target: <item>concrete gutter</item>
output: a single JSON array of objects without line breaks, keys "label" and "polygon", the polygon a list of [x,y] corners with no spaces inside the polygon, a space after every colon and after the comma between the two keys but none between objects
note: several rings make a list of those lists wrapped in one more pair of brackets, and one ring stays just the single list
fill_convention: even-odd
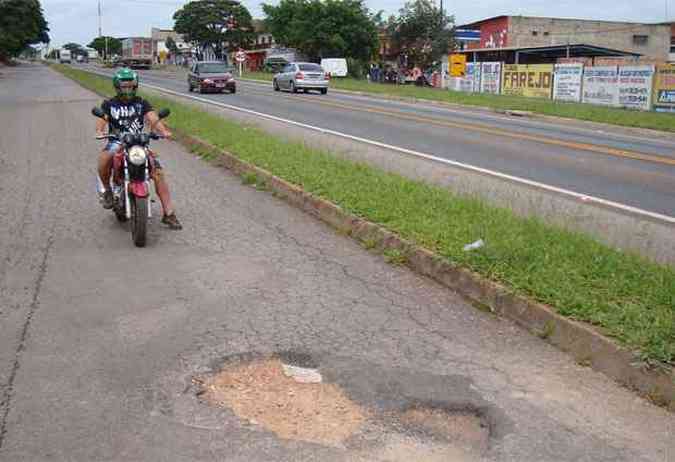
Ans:
[{"label": "concrete gutter", "polygon": [[505,316],[551,344],[572,355],[579,364],[586,365],[608,376],[656,404],[675,412],[675,374],[672,368],[666,365],[652,366],[646,364],[633,352],[623,347],[604,335],[595,327],[560,316],[550,307],[513,293],[507,288],[468,270],[454,265],[443,257],[403,239],[384,228],[349,213],[329,201],[313,195],[265,170],[243,161],[235,156],[195,137],[176,130],[179,141],[192,151],[217,155],[221,165],[238,175],[253,174],[261,181],[279,198],[332,226],[340,232],[362,243],[376,243],[375,248],[381,252],[395,249],[405,256],[405,264],[414,271],[428,277],[468,298],[478,309],[487,309],[496,314]]}]

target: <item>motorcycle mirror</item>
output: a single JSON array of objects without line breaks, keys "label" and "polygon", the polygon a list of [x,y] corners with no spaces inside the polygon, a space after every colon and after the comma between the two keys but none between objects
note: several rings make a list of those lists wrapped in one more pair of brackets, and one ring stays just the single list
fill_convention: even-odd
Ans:
[{"label": "motorcycle mirror", "polygon": [[100,118],[104,118],[105,116],[105,115],[102,110],[98,107],[94,107],[91,112],[93,116]]},{"label": "motorcycle mirror", "polygon": [[166,109],[161,109],[158,114],[159,119],[163,119],[169,116],[170,114],[170,110],[165,108]]}]

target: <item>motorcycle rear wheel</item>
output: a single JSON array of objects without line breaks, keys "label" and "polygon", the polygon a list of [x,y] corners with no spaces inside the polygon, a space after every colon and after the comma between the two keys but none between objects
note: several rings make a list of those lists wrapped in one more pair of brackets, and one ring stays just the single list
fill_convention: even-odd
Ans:
[{"label": "motorcycle rear wheel", "polygon": [[146,243],[148,212],[148,198],[140,198],[132,196],[131,199],[131,225],[132,239],[136,247],[144,247]]}]

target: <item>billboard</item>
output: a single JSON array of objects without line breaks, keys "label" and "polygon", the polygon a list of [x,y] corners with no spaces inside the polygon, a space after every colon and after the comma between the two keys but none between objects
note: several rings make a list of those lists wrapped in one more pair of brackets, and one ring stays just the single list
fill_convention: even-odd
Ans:
[{"label": "billboard", "polygon": [[675,112],[675,64],[664,64],[656,66],[656,72],[654,78],[654,101],[653,101],[655,110],[661,112]]},{"label": "billboard", "polygon": [[501,78],[502,62],[482,62],[480,92],[482,93],[499,94],[501,89]]},{"label": "billboard", "polygon": [[502,80],[502,94],[511,95],[533,97],[551,98],[553,83],[553,64],[537,64],[535,65],[504,65]]},{"label": "billboard", "polygon": [[618,68],[615,66],[596,66],[594,67],[585,67],[583,77],[583,82],[582,101],[585,103],[610,106],[619,106],[618,87]]},{"label": "billboard", "polygon": [[465,77],[450,77],[449,82],[449,90],[461,92],[473,92],[473,80]]},{"label": "billboard", "polygon": [[475,92],[480,92],[481,74],[481,63],[468,63],[466,66],[466,78],[472,82],[471,89],[468,91]]},{"label": "billboard", "polygon": [[583,64],[577,63],[571,64],[556,64],[554,70],[554,76],[553,99],[558,101],[581,102],[581,96],[583,69]]},{"label": "billboard", "polygon": [[619,68],[618,81],[619,105],[626,108],[644,110],[651,110],[652,88],[652,83],[654,72],[654,65],[642,65],[640,66],[624,66]]}]

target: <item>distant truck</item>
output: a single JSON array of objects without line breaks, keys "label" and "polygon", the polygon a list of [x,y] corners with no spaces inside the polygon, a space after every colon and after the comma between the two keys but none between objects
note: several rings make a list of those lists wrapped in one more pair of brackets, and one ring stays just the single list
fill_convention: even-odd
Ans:
[{"label": "distant truck", "polygon": [[97,50],[88,48],[86,48],[87,56],[88,60],[97,60],[99,57]]},{"label": "distant truck", "polygon": [[321,66],[325,72],[329,73],[333,77],[346,77],[348,74],[348,67],[346,59],[342,58],[333,58],[329,59],[321,59]]},{"label": "distant truck", "polygon": [[150,69],[153,61],[153,43],[151,38],[127,38],[122,41],[122,56],[120,62],[121,65],[132,68],[143,68]]},{"label": "distant truck", "polygon": [[66,64],[71,64],[72,60],[72,55],[70,50],[65,49],[61,49],[60,51],[59,49],[59,63],[63,64],[68,63]]}]

